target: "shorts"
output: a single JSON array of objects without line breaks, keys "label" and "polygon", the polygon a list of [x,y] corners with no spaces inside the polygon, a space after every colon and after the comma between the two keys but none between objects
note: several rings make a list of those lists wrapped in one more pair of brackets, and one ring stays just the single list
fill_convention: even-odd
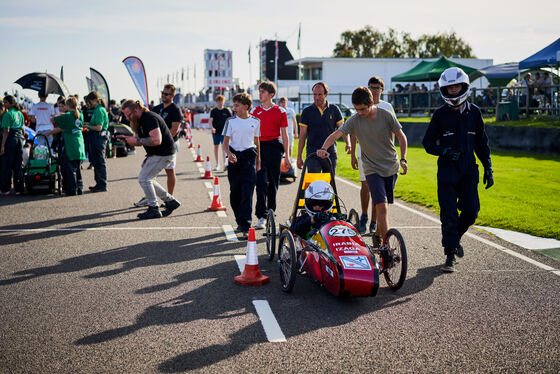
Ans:
[{"label": "shorts", "polygon": [[223,135],[216,134],[212,134],[213,140],[213,144],[215,145],[219,145],[223,143],[224,137]]},{"label": "shorts", "polygon": [[393,175],[388,177],[383,177],[378,174],[371,174],[366,176],[366,179],[374,205],[381,203],[387,203],[392,204],[394,201],[394,189],[396,185],[398,174]]},{"label": "shorts", "polygon": [[175,150],[175,154],[174,152],[173,157],[170,163],[166,168],[165,166],[165,170],[170,170],[175,169],[176,159],[177,154],[179,151],[179,142],[178,140],[174,142]]}]

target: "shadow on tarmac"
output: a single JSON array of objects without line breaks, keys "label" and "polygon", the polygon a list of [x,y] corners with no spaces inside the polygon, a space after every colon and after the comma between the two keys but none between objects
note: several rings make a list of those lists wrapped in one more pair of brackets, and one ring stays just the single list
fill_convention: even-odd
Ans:
[{"label": "shadow on tarmac", "polygon": [[223,238],[224,233],[220,232],[204,236],[175,241],[157,241],[128,246],[66,259],[55,265],[24,270],[13,273],[14,278],[0,280],[0,286],[8,285],[47,275],[60,274],[82,271],[99,267],[108,266],[118,263],[122,264],[121,268],[89,274],[83,278],[100,278],[119,274],[137,268],[177,263],[199,258],[211,252],[218,252],[231,249],[232,245],[226,245],[214,242],[210,245],[200,245],[200,242],[211,240],[215,241],[219,238]]},{"label": "shadow on tarmac", "polygon": [[[268,262],[262,258],[259,262],[263,273],[271,277],[271,284],[264,287],[238,287],[232,280],[237,273],[235,264],[227,262],[189,272],[176,276],[174,281],[152,286],[137,290],[136,294],[146,294],[160,292],[192,282],[206,279],[210,281],[178,297],[151,306],[138,316],[134,324],[108,330],[79,339],[74,344],[81,345],[98,344],[133,334],[138,330],[152,326],[189,323],[195,321],[231,319],[248,314],[257,315],[251,305],[252,300],[267,298],[286,337],[298,336],[327,327],[340,326],[348,323],[365,314],[399,305],[410,301],[413,295],[430,287],[436,278],[441,275],[440,266],[433,266],[419,269],[414,276],[406,281],[402,289],[396,292],[389,291],[384,282],[376,298],[340,298],[333,296],[307,277],[298,277],[293,294],[287,295],[280,290],[276,262]],[[232,358],[255,344],[266,343],[267,339],[260,323],[256,322],[240,329],[229,335],[225,344],[216,344],[178,355],[160,364],[158,368],[160,372],[171,373],[208,367],[218,362]],[[202,256],[212,255],[225,248],[238,247],[240,243],[202,249]]]}]

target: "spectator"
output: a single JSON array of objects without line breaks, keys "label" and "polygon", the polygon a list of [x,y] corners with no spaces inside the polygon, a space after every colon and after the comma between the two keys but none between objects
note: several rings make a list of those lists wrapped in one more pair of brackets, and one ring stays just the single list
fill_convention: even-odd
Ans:
[{"label": "spectator", "polygon": [[518,85],[518,86],[522,87],[521,91],[520,100],[520,106],[525,106],[529,105],[528,101],[527,101],[530,96],[530,88],[531,88],[533,84],[533,80],[531,78],[531,74],[527,73]]},{"label": "spectator", "polygon": [[252,103],[251,97],[244,92],[233,96],[233,106],[236,116],[227,118],[223,132],[224,137],[223,148],[228,157],[229,163],[227,172],[230,186],[230,201],[237,225],[237,230],[241,232],[243,238],[247,239],[252,220],[252,199],[256,181],[256,174],[260,169],[260,146],[259,142],[260,132],[260,121],[249,114]]},{"label": "spectator", "polygon": [[278,101],[279,106],[283,108],[286,112],[287,116],[288,124],[287,132],[289,141],[289,147],[288,152],[291,156],[294,140],[294,138],[298,138],[297,129],[297,125],[296,114],[294,110],[288,106],[288,101],[287,97],[283,96]]},{"label": "spectator", "polygon": [[[340,110],[335,104],[329,104],[327,100],[328,94],[328,86],[323,82],[318,82],[312,87],[314,103],[303,109],[300,119],[300,136],[298,144],[297,167],[303,169],[303,150],[307,142],[306,152],[309,154],[316,152],[324,143],[328,136],[341,126],[344,121]],[[314,173],[331,171],[327,161],[321,160],[316,158],[308,159],[307,171]],[[336,144],[332,144],[328,150],[333,173],[336,172],[337,158]],[[345,138],[347,152],[350,148],[349,144]]]},{"label": "spectator", "polygon": [[[406,158],[407,146],[407,139],[400,124],[394,115],[387,111],[379,108],[373,104],[373,96],[367,87],[359,87],[352,93],[352,101],[357,113],[345,122],[343,126],[328,137],[322,147],[317,152],[318,156],[324,158],[330,156],[326,150],[331,145],[340,137],[351,135],[355,136],[361,145],[363,165],[371,196],[376,208],[376,231],[373,237],[373,247],[379,247],[389,227],[388,212],[389,204],[393,204],[394,196],[394,191],[400,167],[403,169],[402,175],[406,174],[408,169]],[[398,138],[400,148],[400,162],[394,143],[394,136]]]},{"label": "spectator", "polygon": [[93,112],[90,121],[84,124],[88,130],[88,135],[90,143],[90,160],[94,168],[95,186],[88,187],[91,192],[102,192],[107,191],[107,180],[106,161],[105,161],[109,122],[104,100],[100,97],[96,91],[91,91],[86,97],[86,102],[89,108],[93,108]]},{"label": "spectator", "polygon": [[[259,84],[259,97],[261,104],[252,110],[251,114],[260,120],[260,126],[261,134],[260,138],[261,164],[261,168],[257,173],[256,191],[257,199],[255,210],[258,221],[255,229],[263,229],[266,222],[266,212],[269,210],[275,211],[276,207],[276,196],[280,179],[280,175],[282,158],[282,154],[285,153],[285,165],[287,169],[291,168],[291,157],[288,152],[287,117],[285,110],[277,105],[273,104],[272,100],[277,91],[276,86],[273,82],[266,81]],[[282,138],[282,144],[278,139]]]},{"label": "spectator", "polygon": [[[361,183],[360,197],[361,203],[361,215],[358,229],[361,234],[365,232],[368,219],[368,209],[370,198],[370,193],[364,170],[361,149],[359,143],[357,149],[357,161],[354,150],[356,149],[356,136],[351,136],[351,163],[353,168],[358,169]],[[368,88],[372,94],[373,104],[382,109],[390,112],[396,117],[395,112],[391,104],[380,99],[382,93],[384,89],[384,82],[382,78],[378,76],[372,76],[368,82]],[[372,210],[371,219],[369,227],[369,232],[373,234],[376,230],[376,214],[375,205],[372,199]]]},{"label": "spectator", "polygon": [[[138,214],[138,219],[151,219],[169,215],[182,204],[178,201],[163,188],[156,180],[157,175],[174,161],[175,157],[175,148],[173,138],[168,127],[162,117],[144,107],[139,101],[127,100],[122,104],[122,112],[130,121],[133,132],[138,135],[137,137],[131,136],[120,136],[120,138],[126,141],[130,146],[144,146],[146,153],[146,158],[142,163],[141,169],[138,178],[139,183],[148,201],[148,208],[146,212]],[[158,205],[157,197],[163,200],[165,207],[165,211],[161,212]]]},{"label": "spectator", "polygon": [[210,111],[210,116],[209,123],[212,133],[214,148],[215,164],[214,171],[220,170],[219,153],[222,155],[222,171],[225,166],[226,149],[224,148],[220,153],[220,146],[224,140],[223,132],[225,123],[229,117],[232,117],[232,113],[230,109],[224,106],[225,98],[223,95],[218,95],[215,100],[217,106]]},{"label": "spectator", "polygon": [[[80,167],[82,162],[85,158],[85,151],[84,142],[82,134],[83,124],[83,115],[78,111],[76,98],[72,96],[63,105],[59,105],[63,112],[53,118],[57,127],[49,132],[52,134],[61,133],[63,141],[59,156],[64,181],[63,185],[67,196],[81,195],[83,190],[83,185]],[[65,109],[68,112],[64,113]]]},{"label": "spectator", "polygon": [[167,177],[167,190],[171,196],[173,195],[176,184],[176,175],[175,168],[177,160],[177,154],[179,151],[179,128],[183,118],[182,112],[177,105],[173,102],[173,98],[175,97],[176,89],[173,84],[167,83],[161,92],[161,97],[162,103],[156,106],[151,107],[151,111],[152,111],[160,115],[164,120],[174,140],[175,152],[175,157],[172,163],[169,164],[165,169]]},{"label": "spectator", "polygon": [[[46,103],[47,95],[41,91],[38,93],[40,101],[32,106],[30,113],[31,120],[35,125],[35,130],[37,134],[39,134],[51,131],[54,127],[52,123],[52,118],[55,114],[55,110],[52,104]],[[50,148],[52,146],[53,136],[48,136],[47,138],[43,137],[38,137],[37,140],[38,145],[46,145],[47,140]]]},{"label": "spectator", "polygon": [[13,180],[13,185],[16,195],[21,195],[24,189],[22,163],[22,155],[24,143],[23,126],[24,128],[24,119],[22,113],[17,110],[17,103],[15,98],[10,95],[4,96],[3,104],[6,110],[2,116],[1,128],[3,129],[0,151],[0,155],[2,159],[1,192],[3,196],[9,196]]}]

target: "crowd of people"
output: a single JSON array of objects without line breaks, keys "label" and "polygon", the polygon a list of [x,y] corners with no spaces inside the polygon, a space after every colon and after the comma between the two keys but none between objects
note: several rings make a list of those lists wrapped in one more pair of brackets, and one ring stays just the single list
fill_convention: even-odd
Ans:
[{"label": "crowd of people", "polygon": [[[274,83],[266,81],[259,84],[259,104],[255,108],[250,94],[240,92],[233,97],[233,111],[225,107],[224,96],[216,97],[216,107],[210,111],[210,125],[214,146],[215,170],[226,169],[230,188],[230,202],[239,231],[245,239],[253,222],[253,195],[257,195],[254,213],[256,220],[255,229],[263,229],[276,208],[281,168],[292,169],[291,152],[294,137],[299,137],[296,166],[303,168],[303,150],[318,157],[308,164],[308,172],[336,172],[337,156],[335,143],[338,138],[344,140],[353,168],[359,170],[362,183],[360,195],[362,211],[357,228],[362,234],[366,231],[368,220],[374,246],[380,246],[389,227],[389,206],[394,200],[394,191],[399,174],[405,175],[408,170],[406,137],[390,103],[380,99],[385,87],[382,78],[374,76],[369,79],[367,87],[357,87],[352,94],[352,102],[357,113],[345,121],[338,107],[328,102],[329,89],[325,81],[313,85],[314,103],[303,110],[298,124],[294,112],[288,109],[286,98],[280,98],[279,105],[273,101],[277,91]],[[176,87],[167,83],[161,93],[161,104],[146,108],[139,101],[123,100],[119,108],[113,100],[107,110],[102,98],[95,92],[89,92],[80,111],[77,97],[60,97],[54,106],[47,104],[43,94],[27,116],[21,109],[13,96],[6,95],[1,103],[1,193],[7,196],[13,186],[16,196],[24,192],[22,177],[26,122],[37,131],[57,156],[62,170],[66,196],[83,194],[82,162],[88,157],[93,167],[96,184],[90,187],[91,192],[107,192],[107,175],[105,161],[110,122],[127,123],[134,135],[118,135],[117,139],[132,147],[144,146],[146,153],[138,178],[144,197],[134,205],[148,207],[145,212],[138,214],[139,220],[166,217],[182,205],[173,195],[176,185],[175,166],[177,162],[178,139],[187,120],[192,123],[191,111],[179,108],[173,101]],[[452,68],[445,71],[438,82],[438,89],[444,103],[434,113],[423,143],[428,153],[438,156],[438,197],[441,209],[442,239],[446,261],[442,270],[452,272],[456,256],[463,257],[461,237],[474,222],[480,208],[477,189],[479,179],[474,154],[483,163],[486,188],[493,186],[493,175],[488,144],[480,109],[467,101],[470,91],[468,76],[461,69]],[[306,213],[311,218],[296,218],[298,232],[306,232],[307,226],[321,224],[325,216],[320,209],[333,204],[320,200],[327,196],[332,200],[332,191],[306,191]],[[156,181],[156,177],[164,169],[167,175],[167,190]],[[408,87],[426,93],[426,87]],[[157,198],[162,199],[164,211],[160,210]],[[447,76],[461,77],[457,80],[447,80]],[[370,197],[372,213],[368,215]],[[399,144],[399,151],[395,145],[395,137]]]}]

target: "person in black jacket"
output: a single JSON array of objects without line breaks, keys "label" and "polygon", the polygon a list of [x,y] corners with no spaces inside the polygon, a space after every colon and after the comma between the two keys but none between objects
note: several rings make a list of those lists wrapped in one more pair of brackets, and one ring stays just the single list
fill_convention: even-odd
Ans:
[{"label": "person in black jacket", "polygon": [[454,272],[455,255],[462,258],[464,254],[463,248],[460,243],[461,237],[476,220],[480,207],[478,192],[479,174],[474,154],[478,157],[484,168],[483,182],[488,190],[494,183],[488,139],[484,129],[484,125],[480,109],[475,105],[465,100],[469,97],[470,85],[469,79],[462,69],[454,67],[444,70],[438,82],[442,98],[447,103],[435,111],[423,140],[423,146],[428,153],[438,156],[438,171],[437,175],[438,189],[438,199],[440,207],[440,217],[442,228],[442,243],[446,257],[446,262],[442,268],[443,272]]}]

